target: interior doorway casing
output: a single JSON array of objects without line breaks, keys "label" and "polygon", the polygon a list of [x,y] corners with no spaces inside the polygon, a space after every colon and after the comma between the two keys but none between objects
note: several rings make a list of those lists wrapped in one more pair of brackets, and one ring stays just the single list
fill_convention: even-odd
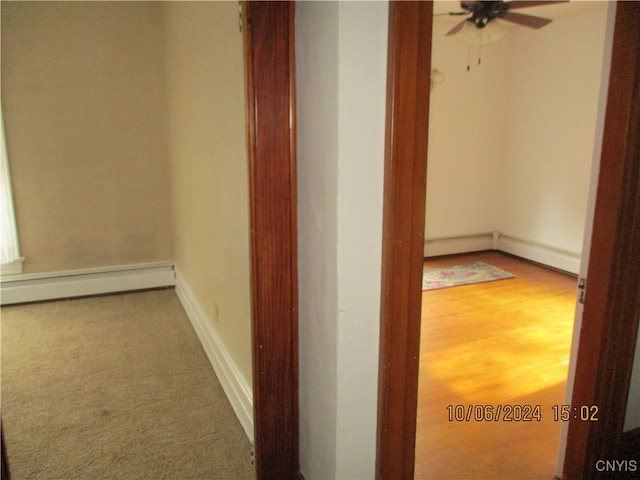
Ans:
[{"label": "interior doorway casing", "polygon": [[[592,466],[600,455],[615,455],[620,444],[640,308],[640,266],[629,258],[638,259],[640,203],[638,106],[640,102],[640,2],[619,2],[616,17],[610,85],[589,267],[589,286],[587,290],[574,387],[573,405],[599,405],[607,409],[600,422],[570,422],[564,468],[566,480],[598,478]],[[413,478],[414,470],[421,297],[420,288],[424,218],[429,63],[431,47],[432,2],[390,2],[384,214],[378,432],[376,478]]]},{"label": "interior doorway casing", "polygon": [[376,474],[377,479],[413,478],[418,380],[418,361],[420,334],[421,284],[424,236],[429,85],[429,73],[431,68],[432,2],[398,2],[389,3],[389,17],[386,138],[385,153],[381,312]]},{"label": "interior doorway casing", "polygon": [[572,395],[572,406],[597,405],[602,417],[600,422],[580,422],[572,419],[569,424],[563,477],[570,480],[599,478],[607,473],[597,472],[594,466],[596,460],[620,458],[625,438],[622,434],[634,356],[640,312],[640,187],[640,2],[617,2],[614,32],[611,70],[603,137],[603,143],[594,218],[591,253],[589,258],[588,279],[576,367],[575,383]]},{"label": "interior doorway casing", "polygon": [[296,182],[295,127],[295,81],[294,2],[247,1],[243,3],[243,17],[247,98],[247,119],[249,162],[250,203],[253,376],[254,428],[254,453],[257,480],[295,479],[299,474],[298,433],[298,354]]}]

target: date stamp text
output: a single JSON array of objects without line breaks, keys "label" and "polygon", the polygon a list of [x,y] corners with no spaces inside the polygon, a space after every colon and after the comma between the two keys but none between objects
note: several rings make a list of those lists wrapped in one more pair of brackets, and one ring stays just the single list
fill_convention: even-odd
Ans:
[{"label": "date stamp text", "polygon": [[[449,422],[540,422],[543,418],[543,410],[541,405],[513,404],[496,405],[484,404],[471,404],[465,405],[459,404],[457,405],[448,405],[446,409]],[[586,406],[552,405],[551,412],[553,421],[567,421],[574,420],[594,422],[599,421],[599,407],[595,405]]]}]

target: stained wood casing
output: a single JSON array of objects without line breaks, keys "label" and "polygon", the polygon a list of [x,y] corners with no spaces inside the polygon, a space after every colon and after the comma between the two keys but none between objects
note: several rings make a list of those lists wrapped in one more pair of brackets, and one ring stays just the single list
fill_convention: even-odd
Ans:
[{"label": "stained wood casing", "polygon": [[254,422],[256,476],[258,480],[294,479],[299,472],[298,435],[298,354],[297,259],[295,117],[295,81],[294,2],[244,2],[244,29],[247,96],[251,222],[251,246]]}]

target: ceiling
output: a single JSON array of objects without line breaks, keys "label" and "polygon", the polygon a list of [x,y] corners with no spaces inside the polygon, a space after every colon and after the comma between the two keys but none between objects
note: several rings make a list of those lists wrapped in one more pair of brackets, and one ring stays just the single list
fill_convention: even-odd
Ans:
[{"label": "ceiling", "polygon": [[[574,14],[595,8],[600,7],[608,1],[578,0],[572,0],[568,2],[555,5],[533,7],[518,9],[518,13],[524,13],[552,19]],[[447,0],[434,1],[434,15],[441,14],[445,14],[452,11],[461,11],[459,1]],[[444,21],[454,23],[460,22],[463,17],[443,15],[434,18],[435,21]],[[504,22],[504,25],[512,26],[508,22]]]}]

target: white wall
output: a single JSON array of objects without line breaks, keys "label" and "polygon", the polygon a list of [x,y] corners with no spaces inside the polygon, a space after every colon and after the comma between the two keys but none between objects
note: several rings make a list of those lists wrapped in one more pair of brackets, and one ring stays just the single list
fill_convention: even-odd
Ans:
[{"label": "white wall", "polygon": [[514,33],[509,33],[512,63],[509,86],[508,127],[505,136],[505,148],[500,196],[500,230],[513,236],[575,254],[581,256],[595,133],[606,22],[606,2],[599,2],[599,8],[557,19],[545,28],[537,31],[521,28],[512,29]]},{"label": "white wall", "polygon": [[334,478],[336,463],[337,373],[337,307],[338,273],[337,268],[338,132],[338,2],[298,2],[296,9],[297,143],[298,193],[299,355],[300,463],[306,479]]},{"label": "white wall", "polygon": [[339,130],[338,237],[339,322],[338,329],[338,387],[337,478],[346,479],[374,478],[377,399],[381,277],[382,213],[386,103],[386,79],[388,2],[344,2],[339,6]]},{"label": "white wall", "polygon": [[300,366],[300,447],[302,471],[306,479],[374,479],[377,401],[380,283],[386,68],[387,2],[300,2],[297,7],[298,169],[299,184]]},{"label": "white wall", "polygon": [[499,199],[497,179],[500,175],[507,111],[509,74],[509,42],[499,42],[482,47],[482,65],[477,65],[477,48],[472,49],[470,68],[467,72],[468,45],[455,36],[444,37],[453,24],[437,19],[434,23],[432,50],[432,66],[445,74],[444,82],[436,85],[431,92],[430,109],[425,235],[426,239],[466,235],[493,231],[497,228]]},{"label": "white wall", "polygon": [[[594,139],[606,15],[606,2],[593,2],[592,9],[557,18],[542,30],[511,27],[503,40],[482,47],[482,65],[477,65],[477,48],[469,48],[457,38],[443,36],[453,24],[444,17],[434,21],[433,66],[445,74],[444,83],[436,85],[431,96],[428,176],[425,239],[463,236],[476,233],[498,231],[528,242],[571,254],[576,268],[581,253]],[[491,249],[490,237],[482,244],[472,243],[469,252],[480,245]],[[424,254],[455,253],[430,249],[427,242]],[[471,69],[465,71],[469,56]]]}]

